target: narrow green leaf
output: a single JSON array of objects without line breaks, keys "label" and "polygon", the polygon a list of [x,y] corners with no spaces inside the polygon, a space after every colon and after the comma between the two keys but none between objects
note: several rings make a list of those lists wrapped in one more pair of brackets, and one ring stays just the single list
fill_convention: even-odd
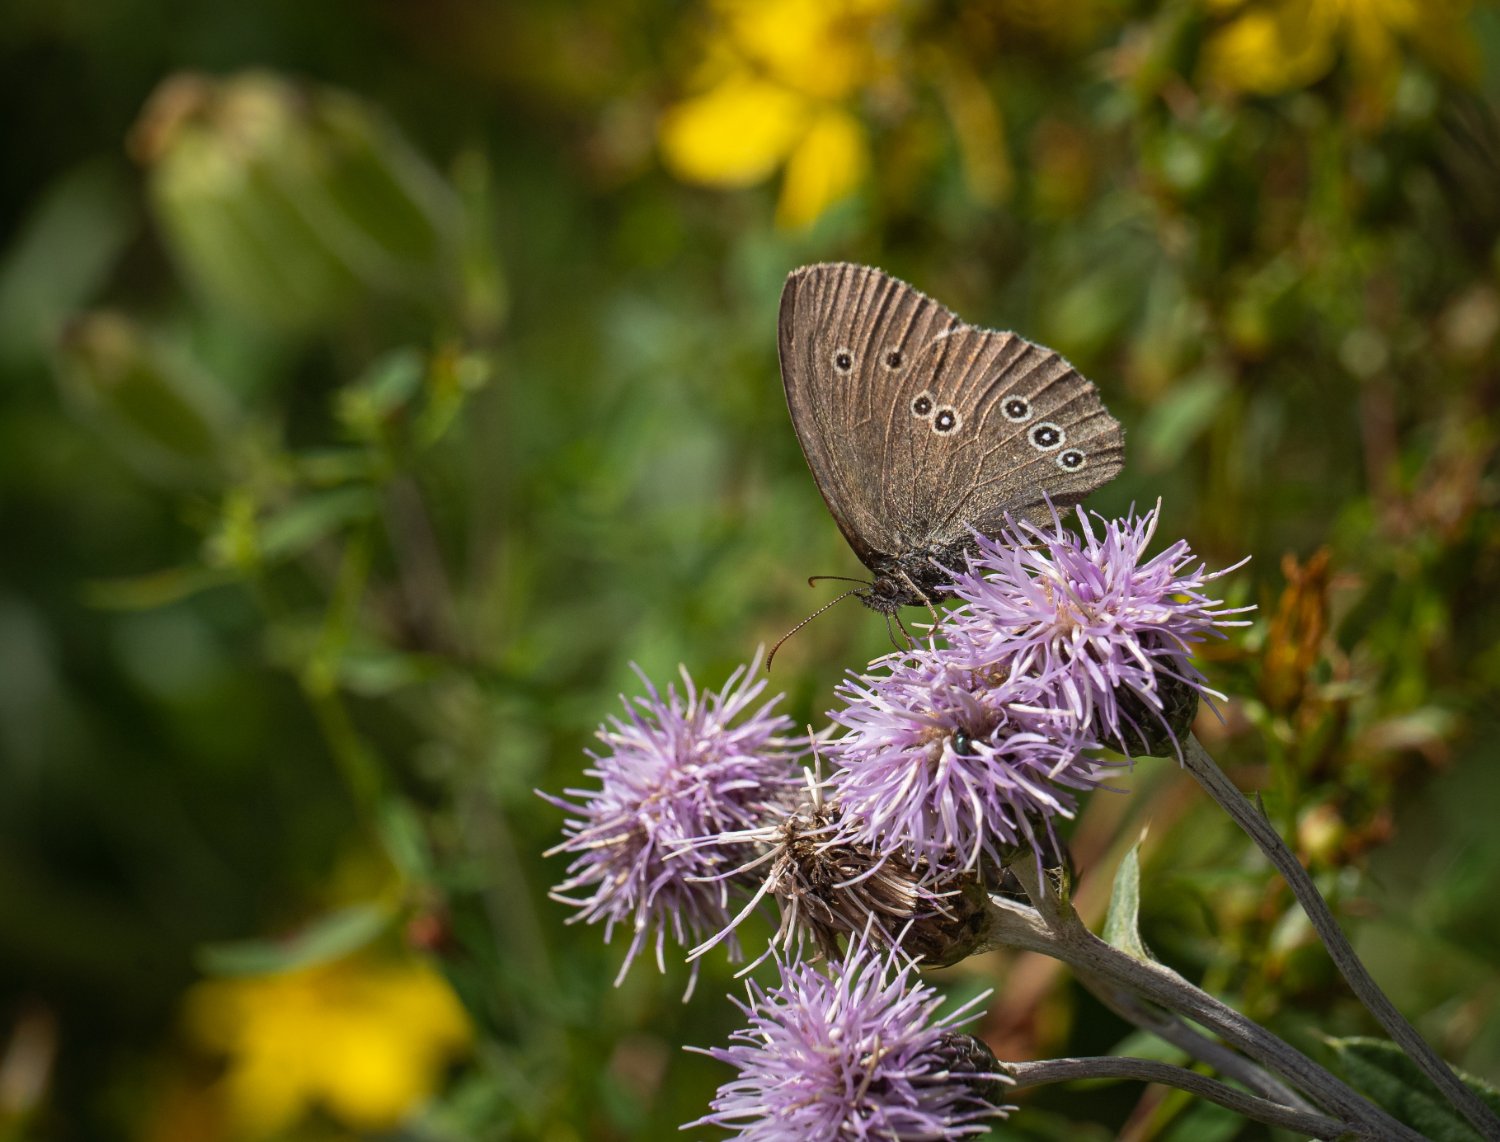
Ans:
[{"label": "narrow green leaf", "polygon": [[83,599],[90,606],[110,610],[146,610],[165,606],[203,591],[234,582],[237,576],[222,569],[187,566],[160,570],[137,576],[87,581],[82,586]]},{"label": "narrow green leaf", "polygon": [[1171,467],[1195,444],[1214,421],[1225,399],[1233,390],[1232,380],[1218,368],[1208,367],[1180,380],[1172,389],[1172,399],[1157,402],[1142,428],[1146,462],[1151,470],[1160,471]]},{"label": "narrow green leaf", "polygon": [[1153,958],[1141,939],[1138,926],[1140,890],[1139,850],[1145,834],[1126,854],[1116,873],[1102,937],[1111,945],[1142,961],[1151,961]]},{"label": "narrow green leaf", "polygon": [[358,904],[321,916],[289,937],[275,940],[250,940],[200,945],[196,959],[201,970],[213,977],[278,973],[309,967],[342,957],[368,945],[388,927],[392,916],[389,907],[373,904]]},{"label": "narrow green leaf", "polygon": [[379,806],[378,828],[386,855],[405,878],[415,883],[431,883],[437,875],[433,857],[426,833],[415,809],[410,803],[398,797],[387,797]]},{"label": "narrow green leaf", "polygon": [[[1394,1043],[1373,1038],[1351,1037],[1327,1040],[1347,1078],[1390,1113],[1437,1142],[1473,1142],[1479,1135],[1412,1061]],[[1479,1078],[1456,1071],[1461,1080],[1491,1109],[1500,1115],[1500,1091]]]},{"label": "narrow green leaf", "polygon": [[1240,1136],[1245,1126],[1245,1119],[1235,1112],[1209,1102],[1197,1101],[1191,1103],[1173,1122],[1164,1136],[1165,1142],[1226,1142]]},{"label": "narrow green leaf", "polygon": [[262,525],[260,536],[261,551],[267,560],[274,561],[290,557],[303,552],[319,540],[351,523],[369,518],[377,509],[375,497],[367,487],[355,486],[310,494],[266,519]]}]

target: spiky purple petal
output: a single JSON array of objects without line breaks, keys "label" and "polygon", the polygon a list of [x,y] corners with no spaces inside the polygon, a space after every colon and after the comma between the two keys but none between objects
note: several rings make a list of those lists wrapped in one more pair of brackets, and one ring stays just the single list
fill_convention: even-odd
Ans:
[{"label": "spiky purple petal", "polygon": [[725,926],[730,917],[729,884],[717,874],[746,861],[743,846],[702,843],[702,838],[741,832],[784,815],[786,801],[796,797],[802,778],[793,760],[799,743],[790,737],[791,719],[773,711],[782,696],[755,705],[766,685],[752,665],[738,669],[719,692],[698,690],[684,668],[682,693],[670,685],[664,696],[641,674],[648,695],[627,702],[625,718],[612,718],[597,734],[606,747],[586,773],[600,782],[598,789],[567,789],[564,797],[541,795],[572,815],[564,824],[565,841],[550,851],[574,854],[566,879],[552,891],[553,898],[579,909],[572,921],[604,922],[608,941],[617,925],[627,924],[633,934],[619,977],[653,937],[658,967],[664,966],[663,945],[669,932],[679,945],[689,946]]},{"label": "spiky purple petal", "polygon": [[750,1024],[731,1035],[732,1045],[700,1051],[734,1067],[739,1075],[719,1088],[709,1114],[683,1128],[712,1125],[729,1129],[745,1142],[941,1141],[984,1134],[989,1120],[1004,1116],[1006,1110],[983,1097],[1009,1078],[1000,1072],[972,1073],[950,1048],[953,1026],[971,1017],[974,1001],[940,1018],[941,996],[919,980],[911,963],[897,951],[882,953],[868,938],[855,939],[845,960],[822,971],[808,963],[777,959],[782,982],[769,991],[749,982],[749,1003],[737,1002]]}]

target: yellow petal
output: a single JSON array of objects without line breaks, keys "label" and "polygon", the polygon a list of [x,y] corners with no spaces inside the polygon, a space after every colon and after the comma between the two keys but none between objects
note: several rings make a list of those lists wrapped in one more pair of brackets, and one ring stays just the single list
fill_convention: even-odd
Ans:
[{"label": "yellow petal", "polygon": [[728,78],[705,93],[683,101],[667,109],[658,123],[658,136],[665,165],[681,180],[707,185],[730,187],[749,186],[766,179],[787,156],[807,126],[808,104],[805,98],[773,83],[743,74]]},{"label": "yellow petal", "polygon": [[800,228],[810,225],[832,204],[850,194],[864,178],[869,166],[868,146],[863,126],[852,114],[832,107],[818,115],[790,157],[784,178],[777,213],[778,225],[788,228]]},{"label": "yellow petal", "polygon": [[833,100],[841,99],[872,78],[877,65],[876,41],[880,25],[895,9],[894,0],[721,0],[716,7],[729,37],[743,58],[753,60],[759,70],[787,86],[817,97]]},{"label": "yellow petal", "polygon": [[1337,12],[1331,4],[1296,2],[1249,9],[1212,35],[1204,47],[1204,76],[1216,85],[1233,90],[1270,95],[1305,86],[1322,77],[1333,65],[1336,55]]},{"label": "yellow petal", "polygon": [[1377,80],[1384,78],[1395,79],[1394,73],[1399,64],[1399,35],[1404,34],[1418,23],[1418,14],[1403,0],[1353,0],[1346,5],[1345,22],[1352,64],[1358,73]]},{"label": "yellow petal", "polygon": [[422,960],[383,961],[358,956],[274,975],[211,981],[197,985],[188,998],[187,1028],[200,1043],[225,1056],[224,1090],[231,1118],[245,1140],[266,1139],[294,1125],[307,1112],[318,1106],[349,1126],[370,1130],[390,1129],[438,1088],[446,1061],[464,1049],[473,1034],[466,1015],[443,976]]}]

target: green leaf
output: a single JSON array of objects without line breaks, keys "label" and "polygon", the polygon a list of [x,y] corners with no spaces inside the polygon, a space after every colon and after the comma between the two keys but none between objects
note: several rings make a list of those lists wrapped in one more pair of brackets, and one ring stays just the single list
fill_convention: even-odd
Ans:
[{"label": "green leaf", "polygon": [[1145,834],[1125,855],[1116,873],[1102,937],[1110,944],[1136,959],[1148,962],[1153,958],[1141,939],[1138,926],[1140,874],[1138,853]]},{"label": "green leaf", "polygon": [[46,186],[9,236],[0,263],[0,359],[9,364],[41,360],[70,315],[90,303],[108,277],[112,266],[139,227],[138,212],[123,165],[112,159],[93,159],[63,174]]},{"label": "green leaf", "polygon": [[1164,1137],[1167,1142],[1226,1142],[1240,1136],[1245,1126],[1245,1119],[1235,1112],[1212,1103],[1200,1101],[1193,1103],[1174,1121]]},{"label": "green leaf", "polygon": [[[1347,1078],[1382,1107],[1436,1142],[1473,1142],[1479,1135],[1446,1099],[1426,1075],[1393,1042],[1365,1037],[1352,1037],[1327,1040]],[[1460,1079],[1492,1110],[1500,1115],[1500,1091],[1482,1080],[1454,1068]]]},{"label": "green leaf", "polygon": [[199,968],[210,976],[237,976],[287,972],[332,961],[367,946],[389,926],[392,916],[388,906],[367,903],[347,907],[320,917],[289,937],[273,940],[254,940],[216,943],[199,946],[196,958]]},{"label": "green leaf", "polygon": [[1177,463],[1215,421],[1225,400],[1233,391],[1232,381],[1226,374],[1216,368],[1204,368],[1175,384],[1168,399],[1160,401],[1153,407],[1142,428],[1145,462],[1151,471],[1163,471]]},{"label": "green leaf", "polygon": [[145,610],[165,606],[206,590],[234,582],[236,577],[223,569],[187,566],[165,569],[136,576],[86,581],[81,589],[84,600],[89,606],[111,610]]},{"label": "green leaf", "polygon": [[340,391],[335,399],[338,419],[360,440],[378,440],[386,423],[409,405],[419,392],[427,372],[427,362],[422,352],[410,347],[403,347],[386,354],[367,369],[363,375]]},{"label": "green leaf", "polygon": [[383,800],[379,808],[378,827],[385,854],[405,877],[415,883],[429,883],[436,878],[435,863],[422,822],[413,806],[400,798],[392,797]]},{"label": "green leaf", "polygon": [[303,552],[319,540],[351,523],[366,519],[373,515],[377,505],[373,493],[367,487],[349,487],[311,494],[268,518],[262,525],[260,543],[263,556],[270,561],[287,558]]}]

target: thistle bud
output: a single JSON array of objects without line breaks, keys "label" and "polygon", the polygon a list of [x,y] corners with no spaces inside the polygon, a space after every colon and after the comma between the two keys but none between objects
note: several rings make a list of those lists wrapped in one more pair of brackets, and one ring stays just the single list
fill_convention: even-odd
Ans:
[{"label": "thistle bud", "polygon": [[137,325],[119,314],[101,312],[83,315],[69,324],[59,339],[56,362],[60,384],[73,407],[150,478],[176,483],[213,484],[221,481],[230,449],[226,430],[232,418],[224,391],[212,381],[152,341]]},{"label": "thistle bud", "polygon": [[985,1103],[997,1107],[1003,1106],[1008,1080],[1006,1069],[988,1045],[976,1036],[956,1030],[948,1030],[938,1043],[937,1052],[946,1064],[948,1073],[956,1078],[968,1076],[970,1089],[975,1097]]},{"label": "thistle bud", "polygon": [[182,73],[163,82],[149,100],[129,139],[132,153],[148,170],[151,199],[157,222],[180,268],[208,299],[256,323],[289,329],[308,328],[348,311],[370,293],[411,303],[456,297],[460,208],[454,192],[389,123],[359,99],[335,89],[296,84],[267,72],[250,72],[224,79]]},{"label": "thistle bud", "polygon": [[1155,677],[1154,696],[1159,706],[1134,690],[1123,686],[1116,694],[1118,705],[1118,729],[1112,734],[1103,726],[1101,735],[1108,746],[1130,757],[1158,757],[1175,756],[1191,731],[1200,703],[1200,689],[1192,682],[1164,671]]}]

